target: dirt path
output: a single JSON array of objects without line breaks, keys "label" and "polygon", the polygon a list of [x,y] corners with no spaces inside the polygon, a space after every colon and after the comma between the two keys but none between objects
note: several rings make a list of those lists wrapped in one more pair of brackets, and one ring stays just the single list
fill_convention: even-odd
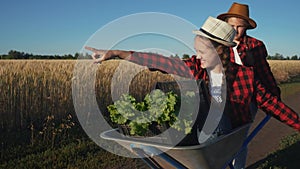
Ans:
[{"label": "dirt path", "polygon": [[[261,160],[262,160],[269,155],[268,154],[276,150],[279,146],[280,140],[284,137],[292,134],[292,133],[296,131],[293,129],[273,118],[270,119],[270,120],[265,126],[258,134],[250,143],[248,147],[248,151],[247,166],[251,166],[252,164],[256,163]],[[299,92],[282,99],[284,102],[293,109],[300,114],[300,92]],[[265,112],[259,111],[261,112],[258,112],[253,125],[251,126],[253,127],[257,125],[265,116]]]}]

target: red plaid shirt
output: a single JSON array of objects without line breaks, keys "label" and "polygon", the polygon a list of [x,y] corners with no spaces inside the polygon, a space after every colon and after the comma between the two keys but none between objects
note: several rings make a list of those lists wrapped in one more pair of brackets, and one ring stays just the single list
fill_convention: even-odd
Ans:
[{"label": "red plaid shirt", "polygon": [[[254,69],[255,75],[261,82],[266,88],[268,90],[274,95],[280,98],[280,88],[278,87],[274,77],[266,58],[268,55],[266,48],[263,42],[247,35],[243,37],[242,37],[240,41],[240,43],[237,48],[237,50],[243,64],[243,65],[248,66],[252,66]],[[235,59],[233,50],[231,47],[230,51],[231,61],[235,63]]]},{"label": "red plaid shirt", "polygon": [[[254,80],[254,72],[252,67],[241,66],[231,62],[226,72],[226,76],[228,92],[227,96],[229,101],[227,104],[229,104],[233,111],[230,115],[233,127],[237,127],[246,123],[252,121],[250,110],[250,104],[253,97],[255,98],[260,108],[277,119],[294,128],[300,132],[300,123],[298,114],[278,99],[278,97],[274,96],[266,90],[259,80]],[[155,54],[132,52],[132,56],[127,59],[130,61],[147,67],[151,69],[159,70],[163,72],[193,79],[205,79],[208,74],[207,74],[206,70],[200,67],[201,64],[199,59],[196,59],[196,55],[189,59],[184,60],[173,58],[165,57]]]}]

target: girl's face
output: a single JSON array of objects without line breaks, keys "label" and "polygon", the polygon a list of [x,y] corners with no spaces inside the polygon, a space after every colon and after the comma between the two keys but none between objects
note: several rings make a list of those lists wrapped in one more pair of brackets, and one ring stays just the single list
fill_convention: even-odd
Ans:
[{"label": "girl's face", "polygon": [[201,61],[201,67],[204,68],[209,69],[215,72],[216,73],[220,73],[222,70],[222,64],[220,59],[216,48],[212,45],[210,40],[204,37],[198,36],[196,36],[194,40],[194,47],[196,51],[197,59],[200,59]]}]

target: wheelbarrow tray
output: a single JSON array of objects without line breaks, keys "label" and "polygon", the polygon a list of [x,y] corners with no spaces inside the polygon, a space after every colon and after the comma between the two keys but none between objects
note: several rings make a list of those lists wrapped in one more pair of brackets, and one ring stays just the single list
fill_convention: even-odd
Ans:
[{"label": "wheelbarrow tray", "polygon": [[160,139],[154,137],[147,139],[139,139],[122,135],[116,131],[117,129],[110,130],[104,132],[100,135],[103,139],[115,141],[119,144],[131,151],[135,148],[142,149],[147,155],[152,157],[153,159],[157,159],[156,162],[163,168],[169,168],[172,166],[169,162],[164,160],[158,159],[160,153],[165,153],[176,161],[181,164],[187,168],[204,169],[220,169],[226,167],[233,157],[239,151],[242,146],[248,131],[250,124],[247,124],[243,126],[234,130],[228,134],[220,136],[215,139],[211,141],[206,142],[202,144],[190,146],[175,146],[170,145],[160,142]]}]

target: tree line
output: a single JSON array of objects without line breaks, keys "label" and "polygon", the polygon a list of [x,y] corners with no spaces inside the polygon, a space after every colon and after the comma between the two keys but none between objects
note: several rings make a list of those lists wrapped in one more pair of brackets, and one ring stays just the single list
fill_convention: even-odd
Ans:
[{"label": "tree line", "polygon": [[0,55],[0,59],[75,59],[80,58],[81,54],[77,53],[73,54],[75,55],[70,54],[60,55],[41,55],[31,54],[14,50],[10,50],[7,54]]},{"label": "tree line", "polygon": [[267,58],[267,59],[272,60],[300,60],[300,56],[296,55],[290,56],[284,56],[281,54],[277,53],[276,52],[274,56],[270,56],[270,54]]},{"label": "tree line", "polygon": [[[14,50],[10,50],[7,54],[0,55],[0,59],[90,59],[91,57],[90,55],[86,53],[86,54],[75,53],[74,55],[70,54],[60,55],[43,55],[29,54],[27,53]],[[281,54],[277,53],[276,52],[274,56],[268,55],[267,59],[270,60],[300,60],[300,56],[296,55],[290,56],[284,56]],[[180,58],[180,56],[176,54],[175,56],[170,56],[173,57],[185,59],[187,59],[191,57],[187,54],[183,54]]]}]

